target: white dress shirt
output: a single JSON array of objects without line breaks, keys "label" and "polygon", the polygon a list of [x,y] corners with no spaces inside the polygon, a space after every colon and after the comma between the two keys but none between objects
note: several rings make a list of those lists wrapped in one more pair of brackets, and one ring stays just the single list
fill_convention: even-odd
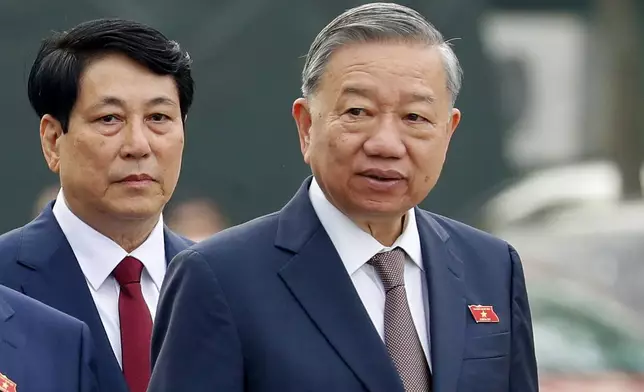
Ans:
[{"label": "white dress shirt", "polygon": [[116,358],[122,368],[122,353],[120,335],[120,325],[118,305],[120,286],[111,274],[118,264],[128,255],[137,258],[144,266],[141,279],[142,293],[151,315],[154,320],[160,290],[166,270],[163,221],[161,217],[149,236],[142,245],[129,254],[112,240],[96,231],[76,216],[69,208],[61,190],[58,195],[53,208],[53,213],[73,251],[83,273]]},{"label": "white dress shirt", "polygon": [[406,252],[406,260],[404,270],[405,287],[411,313],[423,350],[431,367],[428,300],[426,282],[424,276],[420,238],[417,227],[415,214],[413,208],[408,212],[405,221],[405,226],[402,233],[391,247],[384,246],[369,234],[361,229],[344,214],[328,201],[315,179],[313,179],[309,191],[310,200],[316,213],[337,251],[353,283],[358,294],[379,334],[384,342],[384,325],[385,291],[379,275],[368,262],[377,253],[391,250],[399,246]]}]

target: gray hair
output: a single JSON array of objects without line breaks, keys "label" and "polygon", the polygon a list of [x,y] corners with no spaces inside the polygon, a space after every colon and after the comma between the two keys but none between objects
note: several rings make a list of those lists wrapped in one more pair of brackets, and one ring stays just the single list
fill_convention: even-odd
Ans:
[{"label": "gray hair", "polygon": [[335,51],[342,46],[353,43],[362,43],[384,41],[416,42],[438,47],[443,59],[444,67],[447,78],[447,88],[451,95],[453,105],[461,88],[463,72],[458,60],[448,41],[445,41],[441,33],[418,12],[407,7],[392,3],[370,3],[347,10],[332,21],[317,35],[308,52],[302,75],[302,92],[304,96],[308,97],[315,92],[328,62]]}]

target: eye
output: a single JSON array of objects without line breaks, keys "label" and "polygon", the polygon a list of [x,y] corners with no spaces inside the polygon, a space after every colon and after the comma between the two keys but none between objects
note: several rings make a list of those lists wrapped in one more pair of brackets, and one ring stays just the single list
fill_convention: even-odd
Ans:
[{"label": "eye", "polygon": [[155,113],[150,116],[149,119],[154,122],[164,122],[170,120],[169,116],[159,113]]},{"label": "eye", "polygon": [[428,120],[424,117],[415,113],[410,113],[405,116],[405,119],[412,122],[428,122]]},{"label": "eye", "polygon": [[104,124],[113,124],[118,122],[119,120],[120,119],[116,116],[111,114],[110,115],[106,115],[101,117],[96,120]]},{"label": "eye", "polygon": [[361,115],[366,114],[366,113],[365,109],[359,108],[351,108],[347,110],[346,113],[356,117]]}]

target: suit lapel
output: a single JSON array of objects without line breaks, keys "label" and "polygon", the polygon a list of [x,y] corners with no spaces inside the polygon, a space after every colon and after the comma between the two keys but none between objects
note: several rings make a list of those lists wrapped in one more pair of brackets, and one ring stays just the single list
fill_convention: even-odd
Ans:
[{"label": "suit lapel", "polygon": [[466,319],[466,305],[463,276],[463,263],[454,254],[450,248],[449,236],[441,226],[426,212],[416,209],[417,220],[428,286],[430,317],[430,336],[434,392],[456,391],[463,356]]},{"label": "suit lapel", "polygon": [[0,296],[0,373],[6,376],[10,379],[15,382],[23,379],[22,368],[19,364],[24,363],[25,359],[21,357],[21,349],[25,342],[25,338],[16,322],[14,315],[14,311],[10,305]]},{"label": "suit lapel", "polygon": [[280,221],[275,246],[297,253],[279,272],[282,279],[309,316],[346,364],[370,391],[395,392],[404,390],[383,343],[372,323],[334,246],[317,218],[308,198],[309,177],[293,199],[280,213]]},{"label": "suit lapel", "polygon": [[99,380],[104,383],[109,382],[106,386],[108,390],[126,391],[126,387],[122,373],[115,356],[81,269],[69,244],[53,215],[50,205],[36,221],[25,227],[18,262],[31,272],[22,284],[22,288],[25,294],[74,317],[86,323],[91,331],[93,340],[96,347],[99,366]]},{"label": "suit lapel", "polygon": [[166,227],[164,227],[164,232],[165,254],[167,264],[180,252],[184,250],[190,246],[194,244],[194,242],[179,236],[170,230]]}]

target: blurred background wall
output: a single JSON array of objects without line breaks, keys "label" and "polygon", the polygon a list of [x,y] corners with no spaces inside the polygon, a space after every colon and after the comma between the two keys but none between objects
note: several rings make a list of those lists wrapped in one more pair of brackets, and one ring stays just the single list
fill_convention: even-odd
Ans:
[{"label": "blurred background wall", "polygon": [[[643,40],[644,2],[639,0],[426,0],[399,2],[417,8],[452,41],[465,71],[464,87],[457,103],[464,117],[452,143],[441,181],[422,206],[497,234],[516,246],[523,258],[534,313],[536,340],[544,391],[644,391],[644,331],[642,327],[644,306],[644,263],[644,204],[642,200]],[[0,0],[0,110],[4,135],[0,144],[0,206],[0,232],[12,229],[31,219],[57,193],[57,178],[46,169],[39,144],[38,121],[28,105],[25,81],[40,40],[54,30],[63,30],[87,19],[115,16],[139,20],[159,28],[191,53],[198,90],[188,122],[184,165],[178,189],[166,213],[166,223],[197,240],[232,225],[278,209],[290,198],[309,171],[302,161],[289,107],[299,93],[299,76],[308,46],[318,31],[337,14],[364,1],[335,0],[317,1],[253,0],[214,1],[182,0],[59,0]]]}]

